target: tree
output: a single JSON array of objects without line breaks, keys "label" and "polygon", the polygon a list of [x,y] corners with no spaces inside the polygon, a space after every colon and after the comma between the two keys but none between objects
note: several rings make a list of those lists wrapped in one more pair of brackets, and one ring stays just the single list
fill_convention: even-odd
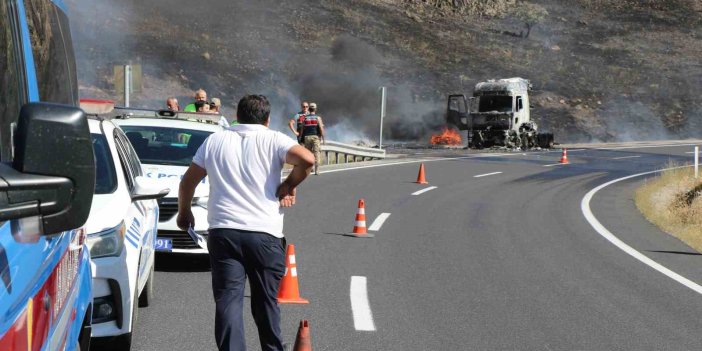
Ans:
[{"label": "tree", "polygon": [[527,2],[522,2],[514,8],[513,16],[520,21],[524,22],[527,31],[523,38],[528,38],[528,37],[533,26],[543,21],[544,18],[548,15],[548,11],[544,7],[540,5]]}]

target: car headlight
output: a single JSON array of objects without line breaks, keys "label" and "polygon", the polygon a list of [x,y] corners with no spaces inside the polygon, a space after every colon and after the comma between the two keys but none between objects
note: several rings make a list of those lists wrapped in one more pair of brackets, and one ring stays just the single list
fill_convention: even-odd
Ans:
[{"label": "car headlight", "polygon": [[88,235],[86,243],[90,251],[91,258],[105,257],[110,256],[119,256],[124,246],[124,241],[125,225],[123,220],[120,224],[115,227],[96,233]]},{"label": "car headlight", "polygon": [[208,196],[204,196],[202,197],[198,197],[193,200],[193,204],[201,207],[205,209],[207,209],[209,197]]}]

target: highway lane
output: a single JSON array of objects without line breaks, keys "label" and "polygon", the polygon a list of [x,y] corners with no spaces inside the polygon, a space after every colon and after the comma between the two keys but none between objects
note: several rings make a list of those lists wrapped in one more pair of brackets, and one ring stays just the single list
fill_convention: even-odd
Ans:
[{"label": "highway lane", "polygon": [[[695,304],[701,296],[624,254],[597,234],[583,218],[579,202],[587,191],[609,179],[662,167],[670,157],[688,157],[689,146],[654,149],[586,150],[570,152],[571,165],[544,168],[560,159],[559,152],[528,153],[497,157],[444,160],[425,163],[428,181],[438,188],[416,196],[410,194],[428,186],[411,183],[416,178],[418,163],[355,170],[312,176],[300,189],[299,204],[285,214],[288,240],[296,246],[302,296],[310,300],[310,305],[282,305],[285,340],[293,341],[299,319],[310,319],[314,348],[326,350],[564,349],[695,349],[699,310]],[[212,324],[213,305],[206,260],[159,255],[156,285],[157,299],[152,307],[140,310],[135,350],[180,350],[213,349]],[[650,256],[700,282],[700,256],[670,253],[692,251],[646,222],[633,207],[630,194],[641,178],[610,188],[593,198],[593,211],[604,224]],[[348,289],[351,276],[365,276],[376,331],[355,331]],[[379,213],[391,214],[373,239],[358,239],[340,235],[352,230],[357,199],[365,198],[368,226]],[[247,341],[253,351],[258,349],[254,324],[247,313]],[[473,176],[501,172],[478,178]]]}]

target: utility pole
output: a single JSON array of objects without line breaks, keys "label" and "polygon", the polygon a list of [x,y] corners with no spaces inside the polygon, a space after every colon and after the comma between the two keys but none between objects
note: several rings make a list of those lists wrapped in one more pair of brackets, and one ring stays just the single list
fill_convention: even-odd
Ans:
[{"label": "utility pole", "polygon": [[381,100],[380,121],[380,126],[379,145],[379,149],[382,149],[383,124],[384,116],[385,118],[386,106],[386,87],[382,87],[380,88],[381,92]]},{"label": "utility pole", "polygon": [[129,98],[130,98],[131,78],[131,65],[125,65],[124,70],[124,107],[129,107],[130,103]]}]

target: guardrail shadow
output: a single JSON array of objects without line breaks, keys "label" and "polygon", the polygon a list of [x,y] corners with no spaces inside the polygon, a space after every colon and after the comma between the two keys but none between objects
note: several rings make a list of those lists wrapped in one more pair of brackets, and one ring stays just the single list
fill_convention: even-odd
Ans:
[{"label": "guardrail shadow", "polygon": [[681,255],[700,256],[702,256],[702,253],[696,252],[677,251],[665,250],[646,250],[647,252],[660,253],[674,254]]}]

